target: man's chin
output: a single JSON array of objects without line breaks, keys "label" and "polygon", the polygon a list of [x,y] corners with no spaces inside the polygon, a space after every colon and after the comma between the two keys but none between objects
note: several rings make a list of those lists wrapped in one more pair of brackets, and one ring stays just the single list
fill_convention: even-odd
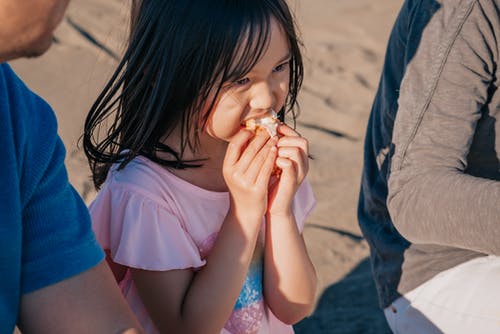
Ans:
[{"label": "man's chin", "polygon": [[40,42],[35,45],[33,45],[29,48],[26,49],[23,56],[26,58],[34,58],[38,57],[42,55],[48,51],[52,44],[53,38],[51,37],[48,41]]},{"label": "man's chin", "polygon": [[50,47],[52,43],[52,38],[47,42],[42,42],[34,43],[28,46],[20,47],[16,49],[12,50],[0,50],[0,62],[10,61],[21,58],[35,58],[40,56],[44,54]]},{"label": "man's chin", "polygon": [[29,52],[24,54],[23,57],[24,58],[36,58],[41,56],[46,52],[48,48],[44,50],[32,50]]}]

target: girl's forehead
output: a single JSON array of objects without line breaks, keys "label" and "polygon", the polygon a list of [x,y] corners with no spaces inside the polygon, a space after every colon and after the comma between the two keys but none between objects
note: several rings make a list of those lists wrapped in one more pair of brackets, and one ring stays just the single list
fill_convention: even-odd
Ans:
[{"label": "girl's forehead", "polygon": [[241,41],[238,45],[234,54],[233,61],[234,63],[238,63],[241,59],[248,58],[248,53],[256,53],[260,51],[260,56],[256,63],[259,63],[273,55],[280,58],[284,57],[290,53],[290,48],[288,36],[285,32],[285,30],[275,18],[271,17],[267,29],[260,27],[258,31],[262,33],[266,32],[266,35],[262,35],[253,33],[252,40],[249,40],[250,28],[246,30],[241,39]]}]

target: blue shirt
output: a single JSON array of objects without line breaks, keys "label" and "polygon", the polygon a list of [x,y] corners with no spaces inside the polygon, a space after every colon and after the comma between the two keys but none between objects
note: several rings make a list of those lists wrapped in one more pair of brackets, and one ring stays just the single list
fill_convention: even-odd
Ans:
[{"label": "blue shirt", "polygon": [[0,64],[0,254],[0,333],[12,333],[17,320],[19,303],[21,295],[47,286],[68,278],[94,266],[103,259],[103,252],[94,239],[86,206],[68,181],[66,170],[64,165],[65,151],[62,141],[58,136],[55,115],[46,102],[29,90],[15,74],[7,64]]}]

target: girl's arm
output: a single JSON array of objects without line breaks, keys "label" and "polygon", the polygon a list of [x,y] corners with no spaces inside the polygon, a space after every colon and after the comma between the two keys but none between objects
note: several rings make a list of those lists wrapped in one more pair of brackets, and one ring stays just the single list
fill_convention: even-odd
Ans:
[{"label": "girl's arm", "polygon": [[310,313],[313,307],[316,289],[316,273],[308,254],[303,238],[298,229],[292,210],[292,202],[298,188],[308,171],[308,145],[307,140],[301,137],[289,127],[281,125],[279,130],[284,136],[278,141],[279,151],[276,163],[282,170],[280,178],[271,188],[269,199],[269,206],[266,216],[266,231],[264,281],[264,290],[266,302],[277,317],[284,322],[290,324],[296,323]]},{"label": "girl's arm", "polygon": [[247,272],[255,245],[257,234],[249,229],[245,232],[240,226],[244,224],[255,226],[255,222],[238,220],[233,214],[228,214],[213,249],[206,261],[206,265],[195,273],[192,269],[166,271],[162,272],[132,269],[132,276],[143,303],[160,333],[220,333],[234,306]]},{"label": "girl's arm", "polygon": [[230,190],[230,208],[211,252],[206,261],[206,265],[196,272],[189,269],[158,272],[133,269],[132,273],[134,281],[144,304],[160,332],[177,333],[219,333],[228,319],[233,309],[247,273],[256,243],[260,227],[267,205],[267,189],[276,156],[275,141],[269,140],[267,136],[257,136],[248,144],[252,134],[247,131],[241,131],[229,145],[224,164],[224,177]]},{"label": "girl's arm", "polygon": [[314,303],[317,282],[315,270],[308,255],[304,240],[298,230],[293,214],[289,216],[268,216],[266,230],[264,285],[265,300],[275,315],[284,323],[293,324],[299,321],[311,313]]}]

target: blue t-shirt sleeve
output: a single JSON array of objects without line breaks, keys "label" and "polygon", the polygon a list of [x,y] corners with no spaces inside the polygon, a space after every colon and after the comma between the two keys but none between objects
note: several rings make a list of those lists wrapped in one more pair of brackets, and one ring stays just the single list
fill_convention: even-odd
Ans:
[{"label": "blue t-shirt sleeve", "polygon": [[57,282],[77,274],[96,265],[103,259],[103,252],[96,242],[90,226],[90,219],[85,205],[68,181],[64,164],[64,149],[60,139],[57,139],[51,159],[48,163],[44,174],[23,210],[23,243],[24,247],[22,258],[22,293],[26,293]]},{"label": "blue t-shirt sleeve", "polygon": [[11,71],[13,86],[17,86],[11,97],[13,106],[16,110],[15,125],[18,135],[16,140],[18,165],[20,178],[22,217],[22,250],[21,293],[27,293],[55,283],[80,273],[98,264],[103,258],[103,252],[97,243],[91,229],[90,218],[85,204],[69,182],[64,162],[65,156],[64,146],[57,132],[57,123],[52,109],[40,98],[27,89]]}]

